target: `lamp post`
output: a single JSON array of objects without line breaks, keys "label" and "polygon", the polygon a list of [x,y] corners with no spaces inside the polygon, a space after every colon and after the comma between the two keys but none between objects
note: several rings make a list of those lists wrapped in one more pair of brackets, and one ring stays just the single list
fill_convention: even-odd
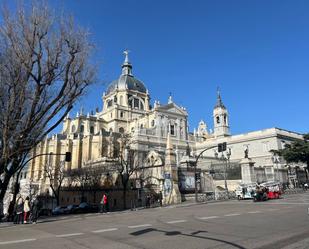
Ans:
[{"label": "lamp post", "polygon": [[275,174],[274,180],[277,181],[279,181],[278,172],[278,163],[280,162],[279,157],[277,154],[274,154],[272,158],[273,163],[276,165],[276,170],[274,170]]},{"label": "lamp post", "polygon": [[193,163],[194,168],[195,184],[195,201],[198,202],[198,196],[197,181],[196,177],[197,171],[197,165],[198,161],[202,154],[208,150],[215,148],[216,148],[219,146],[217,145],[213,146],[212,146],[201,151],[197,156],[194,163]]},{"label": "lamp post", "polygon": [[224,170],[223,177],[224,175],[224,184],[227,197],[230,194],[228,194],[227,177],[227,167],[229,166],[230,162],[229,160],[231,155],[231,150],[229,147],[228,150],[226,153],[226,157],[225,158],[222,151],[222,153],[221,158],[218,157],[218,153],[219,152],[215,151],[215,158],[218,160],[222,160],[222,161],[224,160],[225,161]]},{"label": "lamp post", "polygon": [[227,152],[226,153],[226,160],[225,175],[225,187],[227,196],[229,199],[229,195],[227,183],[227,167],[230,167],[230,160],[231,152],[231,148],[228,148]]}]

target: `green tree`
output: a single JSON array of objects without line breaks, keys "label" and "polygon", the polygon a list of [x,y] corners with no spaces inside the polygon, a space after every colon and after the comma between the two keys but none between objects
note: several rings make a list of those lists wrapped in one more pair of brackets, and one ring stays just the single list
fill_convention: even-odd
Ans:
[{"label": "green tree", "polygon": [[298,141],[296,141],[290,144],[286,144],[285,148],[278,151],[279,155],[283,156],[284,159],[289,163],[295,162],[296,163],[301,162],[306,164],[307,166],[305,170],[306,170],[306,176],[308,180],[309,162],[309,132],[308,134],[304,134],[304,140]]}]

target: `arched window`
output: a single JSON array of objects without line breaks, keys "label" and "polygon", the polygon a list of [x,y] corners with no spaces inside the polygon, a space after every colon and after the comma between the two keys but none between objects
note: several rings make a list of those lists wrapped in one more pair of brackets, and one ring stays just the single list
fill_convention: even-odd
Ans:
[{"label": "arched window", "polygon": [[220,124],[220,117],[218,115],[216,118],[216,123],[219,124]]},{"label": "arched window", "polygon": [[151,126],[154,127],[155,125],[155,120],[152,120],[151,122]]},{"label": "arched window", "polygon": [[227,124],[227,117],[225,113],[224,118],[224,124]]},{"label": "arched window", "polygon": [[144,128],[142,123],[140,126],[141,130],[142,129]]},{"label": "arched window", "polygon": [[122,134],[124,133],[124,128],[122,127],[119,128],[119,133],[123,133]]},{"label": "arched window", "polygon": [[110,127],[109,132],[113,132],[113,129],[111,128]]},{"label": "arched window", "polygon": [[81,125],[80,128],[80,133],[83,133],[84,131],[84,125]]},{"label": "arched window", "polygon": [[134,108],[139,108],[139,100],[135,98],[134,99]]},{"label": "arched window", "polygon": [[94,127],[92,125],[90,128],[90,134],[94,134]]},{"label": "arched window", "polygon": [[120,118],[123,118],[124,116],[124,114],[122,110],[120,113]]},{"label": "arched window", "polygon": [[72,133],[74,133],[76,129],[75,125],[72,125],[71,130]]}]

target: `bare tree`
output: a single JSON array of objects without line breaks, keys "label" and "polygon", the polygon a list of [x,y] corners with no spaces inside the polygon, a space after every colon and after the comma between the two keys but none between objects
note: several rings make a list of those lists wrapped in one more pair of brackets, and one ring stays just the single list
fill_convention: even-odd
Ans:
[{"label": "bare tree", "polygon": [[117,170],[121,181],[123,193],[123,206],[125,210],[126,208],[126,201],[128,186],[128,184],[133,173],[138,171],[140,167],[139,162],[139,154],[137,150],[131,148],[130,145],[130,136],[128,135],[122,135],[122,136],[119,140],[119,148],[114,147],[116,148],[113,150],[119,150],[114,154],[117,155],[117,159],[115,163],[117,166]]},{"label": "bare tree", "polygon": [[84,192],[88,190],[93,192],[94,196],[94,202],[96,201],[95,198],[96,192],[102,185],[102,177],[105,172],[105,168],[89,165],[91,166],[87,166],[80,168],[71,170],[68,175],[69,179],[71,183],[71,187],[75,188],[80,190],[82,199],[84,199]]},{"label": "bare tree", "polygon": [[2,202],[11,178],[22,166],[25,159],[33,147],[37,144],[60,123],[72,108],[76,99],[82,95],[86,87],[95,80],[96,68],[90,62],[91,53],[94,45],[89,41],[89,33],[83,29],[74,24],[72,18],[55,17],[50,9],[44,4],[34,2],[30,8],[20,6],[14,14],[5,8],[3,12],[3,21],[0,27],[0,158],[0,203]]},{"label": "bare tree", "polygon": [[60,203],[60,191],[63,183],[66,176],[66,173],[64,167],[64,161],[61,161],[60,164],[59,164],[54,167],[52,164],[48,163],[45,165],[44,169],[46,176],[49,180],[49,184],[52,191],[56,199],[57,205],[58,207]]}]

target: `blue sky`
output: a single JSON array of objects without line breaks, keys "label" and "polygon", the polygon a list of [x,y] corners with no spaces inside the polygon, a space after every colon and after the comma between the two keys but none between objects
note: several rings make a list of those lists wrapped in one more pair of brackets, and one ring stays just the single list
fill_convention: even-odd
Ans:
[{"label": "blue sky", "polygon": [[309,1],[286,1],[282,0],[262,1],[219,0],[213,1],[162,1],[112,0],[108,1],[98,0],[59,0],[50,2],[51,6],[72,13],[79,24],[88,27],[97,46],[96,60],[100,62],[99,76],[100,82],[88,89],[88,93],[77,105],[83,105],[87,111],[102,106],[101,97],[107,83],[119,76],[123,59],[122,51],[126,48],[131,49],[130,59],[133,65],[133,74],[145,83],[149,90],[153,101],[156,99],[165,104],[170,91],[176,103],[187,108],[189,115],[190,131],[203,119],[212,128],[212,111],[216,101],[216,88],[220,87],[223,101],[229,111],[231,130],[233,134],[273,127],[278,127],[299,132],[309,132],[309,106],[308,102],[309,84]]}]

